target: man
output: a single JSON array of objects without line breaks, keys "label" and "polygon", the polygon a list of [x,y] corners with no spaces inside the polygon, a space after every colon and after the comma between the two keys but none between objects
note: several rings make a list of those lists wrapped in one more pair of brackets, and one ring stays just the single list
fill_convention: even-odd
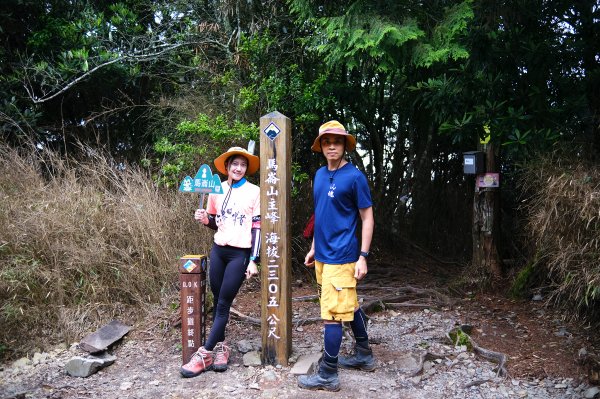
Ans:
[{"label": "man", "polygon": [[[369,346],[366,328],[366,316],[358,304],[356,289],[357,282],[367,274],[367,263],[374,225],[371,196],[366,176],[344,158],[345,152],[355,150],[356,141],[338,121],[332,120],[322,125],[311,149],[324,155],[328,164],[317,171],[314,181],[314,206],[315,214],[314,235],[311,248],[305,258],[305,265],[315,267],[317,283],[321,285],[321,316],[324,321],[324,353],[319,365],[318,373],[310,376],[300,376],[298,380],[299,387],[307,389],[321,389],[331,391],[338,391],[340,386],[337,370],[338,366],[373,371],[375,367],[372,351]],[[343,334],[342,325],[344,321],[350,323],[356,342],[354,355],[348,358],[338,357]],[[362,224],[360,247],[356,235],[359,216]]]}]

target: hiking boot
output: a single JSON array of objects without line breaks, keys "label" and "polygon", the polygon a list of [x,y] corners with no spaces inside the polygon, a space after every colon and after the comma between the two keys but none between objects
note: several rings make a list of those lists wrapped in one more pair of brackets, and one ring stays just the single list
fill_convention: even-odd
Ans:
[{"label": "hiking boot", "polygon": [[303,375],[298,378],[298,385],[300,388],[312,390],[323,390],[336,392],[340,390],[340,385],[336,365],[331,365],[321,360],[318,373],[311,375]]},{"label": "hiking boot", "polygon": [[228,361],[231,351],[230,347],[229,347],[223,342],[219,342],[213,350],[215,355],[213,366],[213,370],[219,372],[227,370],[228,366]]},{"label": "hiking boot", "polygon": [[340,356],[338,362],[339,367],[350,369],[357,369],[365,371],[374,371],[376,367],[372,351],[370,348],[365,348],[359,345],[355,345],[355,352],[352,356],[348,357]]},{"label": "hiking boot", "polygon": [[194,353],[191,359],[188,363],[184,365],[180,368],[180,372],[182,376],[187,378],[194,377],[198,375],[204,371],[211,369],[213,362],[213,355],[212,351],[207,351],[204,347],[200,347],[197,352]]}]

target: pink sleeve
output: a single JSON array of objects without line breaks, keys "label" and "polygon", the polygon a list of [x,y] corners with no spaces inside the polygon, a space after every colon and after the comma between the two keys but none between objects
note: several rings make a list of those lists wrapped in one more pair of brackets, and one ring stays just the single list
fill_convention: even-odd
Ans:
[{"label": "pink sleeve", "polygon": [[217,214],[216,203],[216,199],[215,195],[209,194],[208,198],[207,207],[207,213],[212,214]]},{"label": "pink sleeve", "polygon": [[254,200],[252,218],[253,223],[252,224],[252,228],[261,228],[260,211],[261,211],[260,206],[260,190],[257,190],[257,194]]}]

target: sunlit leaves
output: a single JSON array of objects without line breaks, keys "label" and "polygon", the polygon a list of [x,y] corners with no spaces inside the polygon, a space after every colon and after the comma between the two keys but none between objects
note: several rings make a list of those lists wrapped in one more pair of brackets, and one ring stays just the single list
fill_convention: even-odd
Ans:
[{"label": "sunlit leaves", "polygon": [[201,113],[195,120],[185,120],[179,123],[175,131],[167,133],[157,139],[154,145],[154,150],[159,157],[155,161],[160,164],[160,172],[155,178],[159,184],[167,186],[176,186],[182,177],[188,174],[193,174],[201,163],[210,163],[209,159],[214,159],[219,152],[224,150],[235,143],[237,145],[245,144],[250,140],[258,140],[258,128],[254,123],[246,124],[239,121],[229,122],[227,116],[221,115],[214,117]]},{"label": "sunlit leaves", "polygon": [[398,50],[408,42],[414,41],[425,35],[414,19],[407,19],[400,24],[386,19],[379,15],[374,14],[366,15],[355,7],[351,7],[346,15],[319,18],[316,22],[318,30],[324,31],[323,39],[316,34],[312,43],[314,49],[324,60],[327,65],[332,66],[342,63],[351,70],[360,67],[365,61],[375,65],[377,71],[388,72],[394,65],[398,65]]}]

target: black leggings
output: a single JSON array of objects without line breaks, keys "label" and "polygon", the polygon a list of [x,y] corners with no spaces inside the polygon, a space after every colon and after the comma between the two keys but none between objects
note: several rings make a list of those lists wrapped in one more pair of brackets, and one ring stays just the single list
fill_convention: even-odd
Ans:
[{"label": "black leggings", "polygon": [[204,345],[207,350],[212,350],[218,342],[224,341],[225,337],[225,330],[229,317],[230,309],[235,298],[245,278],[245,273],[249,262],[250,248],[240,248],[228,246],[220,246],[214,243],[210,253],[209,278],[210,284],[213,295],[213,324],[208,337]]}]

